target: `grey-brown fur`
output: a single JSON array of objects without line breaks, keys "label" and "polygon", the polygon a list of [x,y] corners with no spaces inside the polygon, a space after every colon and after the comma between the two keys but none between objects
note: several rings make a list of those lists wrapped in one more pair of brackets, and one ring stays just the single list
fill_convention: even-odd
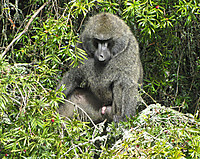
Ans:
[{"label": "grey-brown fur", "polygon": [[[98,99],[89,91],[85,89],[80,88],[76,88],[74,92],[67,98],[70,102],[67,101],[59,107],[59,111],[60,115],[66,117],[71,118],[73,117],[75,112],[79,113],[79,116],[81,120],[85,121],[89,121],[87,115],[93,120],[96,123],[100,122],[106,119],[108,120],[106,121],[112,121],[112,115],[111,106],[106,106],[106,110],[104,114],[102,114],[102,109],[103,103]],[[84,111],[80,110],[83,109]],[[84,114],[87,113],[87,114],[88,115]]]},{"label": "grey-brown fur", "polygon": [[[106,105],[112,105],[112,114],[115,122],[118,122],[120,120],[124,120],[126,116],[130,117],[131,115],[135,115],[137,106],[141,102],[141,98],[138,92],[138,83],[141,84],[143,76],[142,67],[139,55],[139,49],[137,41],[127,25],[120,19],[116,16],[108,13],[102,13],[90,18],[83,31],[80,37],[80,41],[83,42],[78,46],[85,50],[88,55],[88,60],[83,62],[85,63],[76,68],[74,68],[64,74],[63,78],[59,84],[57,88],[59,88],[64,84],[66,88],[64,92],[65,95],[68,96],[78,87],[79,87],[82,81],[86,82],[86,86],[101,102]],[[106,63],[102,64],[97,60],[93,58],[101,49],[94,47],[94,39],[96,39],[104,44],[109,44],[107,50],[104,51],[104,54],[110,54],[107,59]]]}]

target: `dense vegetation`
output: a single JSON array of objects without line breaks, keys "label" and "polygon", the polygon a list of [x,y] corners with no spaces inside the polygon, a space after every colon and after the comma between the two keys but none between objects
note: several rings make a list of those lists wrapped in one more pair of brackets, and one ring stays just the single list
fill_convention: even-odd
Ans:
[{"label": "dense vegetation", "polygon": [[[200,122],[199,118],[200,88],[200,9],[200,4],[198,0],[158,0],[146,0],[124,1],[119,0],[105,1],[101,0],[87,1],[78,1],[50,0],[46,2],[42,0],[32,0],[26,1],[18,0],[12,1],[6,0],[1,2],[0,21],[0,144],[0,158],[99,158],[200,158]],[[117,124],[111,123],[105,128],[104,122],[96,125],[81,122],[75,119],[64,121],[56,111],[59,102],[63,101],[62,88],[56,92],[55,88],[58,81],[69,67],[75,67],[85,58],[85,52],[76,48],[78,36],[84,27],[84,23],[88,17],[100,12],[110,12],[119,16],[129,25],[139,42],[141,57],[144,69],[144,76],[143,97],[148,107],[143,112],[124,122]]]}]

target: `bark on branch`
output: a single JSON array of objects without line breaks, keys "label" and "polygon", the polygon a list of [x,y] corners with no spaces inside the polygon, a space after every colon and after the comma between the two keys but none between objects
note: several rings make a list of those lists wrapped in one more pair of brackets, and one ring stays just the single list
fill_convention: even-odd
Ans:
[{"label": "bark on branch", "polygon": [[2,54],[2,59],[4,57],[7,52],[8,52],[11,47],[23,34],[27,32],[30,25],[35,18],[39,13],[50,1],[49,1],[45,3],[33,14],[33,15],[30,19],[25,27],[25,29],[15,38],[11,41],[11,42],[6,48]]}]

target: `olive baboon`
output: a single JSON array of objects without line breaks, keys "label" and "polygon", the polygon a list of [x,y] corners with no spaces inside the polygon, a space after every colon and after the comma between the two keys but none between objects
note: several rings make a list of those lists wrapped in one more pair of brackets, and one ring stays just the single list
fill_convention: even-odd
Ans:
[{"label": "olive baboon", "polygon": [[135,115],[137,106],[141,102],[141,98],[138,91],[138,84],[142,84],[143,72],[142,67],[139,55],[139,48],[136,39],[132,33],[127,25],[120,19],[116,16],[108,13],[102,13],[91,17],[85,27],[85,28],[80,37],[81,43],[77,47],[84,49],[88,55],[88,60],[83,62],[85,63],[76,68],[74,68],[69,71],[65,73],[62,79],[57,88],[59,88],[64,84],[67,90],[64,90],[64,94],[68,96],[73,93],[76,88],[79,87],[82,82],[86,83],[86,88],[91,91],[91,93],[103,103],[103,104],[112,106],[112,116],[114,121],[117,122],[120,120],[124,120],[126,116],[130,117],[131,115]]},{"label": "olive baboon", "polygon": [[[81,88],[76,88],[73,93],[74,94],[69,95],[67,99],[70,101],[71,102],[65,102],[64,104],[60,105],[59,110],[59,112],[62,116],[72,118],[74,114],[74,113],[77,109],[78,114],[79,112],[79,118],[80,116],[81,120],[87,121],[87,117],[82,110],[79,111],[80,108],[84,110],[91,119],[96,123],[100,122],[106,119],[109,121],[113,121],[112,116],[111,106],[103,106],[103,103],[98,99],[88,90]],[[75,107],[78,106],[77,108]]]}]

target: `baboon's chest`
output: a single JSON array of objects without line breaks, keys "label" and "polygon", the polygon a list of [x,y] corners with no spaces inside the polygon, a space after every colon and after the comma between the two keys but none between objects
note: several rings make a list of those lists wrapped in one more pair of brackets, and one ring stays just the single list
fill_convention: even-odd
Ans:
[{"label": "baboon's chest", "polygon": [[92,92],[93,93],[106,105],[108,105],[112,104],[112,85],[111,87],[112,82],[108,79],[110,78],[99,77],[98,79],[98,77],[94,78],[96,77],[92,77],[88,79],[88,86]]}]

